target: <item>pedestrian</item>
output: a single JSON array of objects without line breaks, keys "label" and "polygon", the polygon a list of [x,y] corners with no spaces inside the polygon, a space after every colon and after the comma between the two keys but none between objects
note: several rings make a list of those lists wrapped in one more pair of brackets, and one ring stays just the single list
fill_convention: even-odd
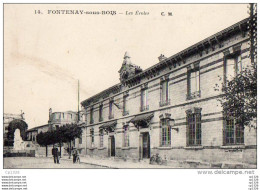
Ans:
[{"label": "pedestrian", "polygon": [[73,162],[74,164],[76,161],[76,155],[75,150],[72,146],[72,150]]},{"label": "pedestrian", "polygon": [[53,147],[52,152],[52,154],[54,158],[54,163],[57,164],[55,163],[59,164],[58,152],[58,148],[57,147]]},{"label": "pedestrian", "polygon": [[76,148],[75,151],[75,164],[76,162],[80,163],[80,159],[78,150]]}]

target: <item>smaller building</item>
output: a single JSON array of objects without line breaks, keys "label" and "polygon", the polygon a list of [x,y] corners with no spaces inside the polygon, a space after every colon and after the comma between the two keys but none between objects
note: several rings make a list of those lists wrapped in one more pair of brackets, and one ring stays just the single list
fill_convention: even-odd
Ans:
[{"label": "smaller building", "polygon": [[43,132],[43,133],[48,131],[49,130],[49,126],[50,125],[46,124],[44,125],[43,125],[36,127],[30,129],[26,131],[27,135],[27,140],[30,141],[36,142],[36,138],[37,134],[41,133],[39,132]]}]

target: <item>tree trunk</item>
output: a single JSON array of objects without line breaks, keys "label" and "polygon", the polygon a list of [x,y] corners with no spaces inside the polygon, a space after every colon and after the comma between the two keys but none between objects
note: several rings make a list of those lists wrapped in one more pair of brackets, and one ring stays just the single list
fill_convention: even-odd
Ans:
[{"label": "tree trunk", "polygon": [[59,143],[60,151],[60,159],[61,157],[61,143]]},{"label": "tree trunk", "polygon": [[48,145],[46,145],[46,158],[48,155]]},{"label": "tree trunk", "polygon": [[69,160],[71,157],[71,140],[69,143]]}]

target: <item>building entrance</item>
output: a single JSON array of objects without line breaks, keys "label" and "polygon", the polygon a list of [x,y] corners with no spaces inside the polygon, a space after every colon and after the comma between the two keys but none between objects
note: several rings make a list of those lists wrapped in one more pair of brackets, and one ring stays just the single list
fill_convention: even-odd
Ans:
[{"label": "building entrance", "polygon": [[109,142],[108,151],[108,156],[110,157],[114,157],[115,155],[115,140],[114,136],[110,136],[108,142]]},{"label": "building entrance", "polygon": [[150,137],[149,132],[144,132],[146,133],[141,133],[139,137],[140,146],[139,147],[139,158],[142,159],[146,158],[150,158]]}]

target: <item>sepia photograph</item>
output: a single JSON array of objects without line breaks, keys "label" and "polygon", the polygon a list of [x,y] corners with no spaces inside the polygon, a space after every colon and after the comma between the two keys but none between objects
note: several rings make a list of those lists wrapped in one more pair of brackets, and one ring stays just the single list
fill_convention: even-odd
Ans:
[{"label": "sepia photograph", "polygon": [[226,171],[233,169],[257,169],[257,11],[255,3],[235,4],[13,4],[5,3],[3,9],[3,169],[161,169],[189,169],[193,170],[204,169],[220,169]]}]

